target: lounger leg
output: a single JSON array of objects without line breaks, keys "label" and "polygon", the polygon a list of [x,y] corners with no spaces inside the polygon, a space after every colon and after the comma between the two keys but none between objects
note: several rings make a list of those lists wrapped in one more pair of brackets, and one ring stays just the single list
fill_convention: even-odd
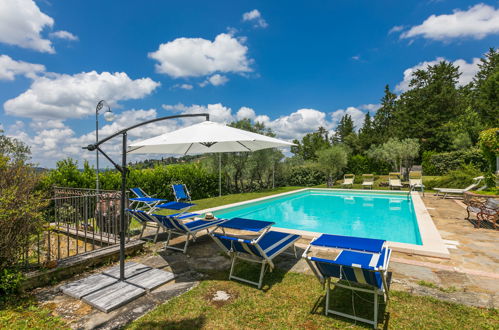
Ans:
[{"label": "lounger leg", "polygon": [[374,324],[374,328],[378,327],[377,326],[378,320],[378,294],[377,290],[374,290]]},{"label": "lounger leg", "polygon": [[171,231],[168,231],[168,235],[167,240],[165,244],[166,247],[168,247],[170,239],[171,239],[171,233],[172,235]]},{"label": "lounger leg", "polygon": [[296,247],[296,246],[294,243],[293,246],[295,258],[298,258]]},{"label": "lounger leg", "polygon": [[157,226],[157,230],[155,235],[154,240],[153,242],[156,243],[157,241],[157,240],[159,233],[160,228],[158,224]]},{"label": "lounger leg", "polygon": [[264,262],[266,261],[262,262],[262,265],[260,275],[258,286],[258,289],[261,289],[263,280],[263,277],[265,272],[266,262]]},{"label": "lounger leg", "polygon": [[230,272],[229,275],[229,280],[231,280],[235,265],[236,258],[234,254],[232,254],[231,259],[232,259]]},{"label": "lounger leg", "polygon": [[330,278],[327,278],[326,283],[326,296],[325,311],[325,315],[327,316],[329,308],[329,300],[330,282]]},{"label": "lounger leg", "polygon": [[190,234],[188,232],[186,239],[186,241],[183,251],[184,255],[186,253],[190,238]]},{"label": "lounger leg", "polygon": [[139,236],[139,239],[141,239],[144,233],[146,227],[146,223],[145,222],[142,226],[142,228],[141,232]]}]

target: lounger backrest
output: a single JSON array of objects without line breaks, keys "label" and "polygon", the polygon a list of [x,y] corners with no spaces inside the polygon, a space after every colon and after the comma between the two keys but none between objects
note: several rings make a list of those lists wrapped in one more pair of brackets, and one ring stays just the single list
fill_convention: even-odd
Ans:
[{"label": "lounger backrest", "polygon": [[136,210],[128,209],[127,210],[139,223],[143,224],[149,222],[154,222],[155,220],[148,214],[144,211],[140,210]]},{"label": "lounger backrest", "polygon": [[223,246],[227,252],[231,251],[255,256],[263,258],[267,256],[263,256],[254,243],[250,240],[246,240],[234,237],[222,235],[223,234],[213,233],[213,237],[219,241]]},{"label": "lounger backrest", "polygon": [[363,177],[363,182],[373,182],[374,180],[374,175],[372,174],[364,174]]},{"label": "lounger backrest", "polygon": [[[377,264],[370,267],[362,268],[360,266],[340,265],[331,260],[312,257],[311,260],[315,262],[316,267],[324,278],[333,277],[352,282],[363,284],[367,284],[381,289],[383,285],[379,267],[384,266],[389,258],[391,251],[387,248],[383,248],[378,260]],[[342,253],[354,253],[356,252],[344,251]]]},{"label": "lounger backrest", "polygon": [[137,196],[137,197],[142,198],[148,197],[142,189],[138,187],[134,188],[129,189]]},{"label": "lounger backrest", "polygon": [[185,184],[173,184],[172,187],[173,191],[176,201],[190,201],[191,199],[186,187]]},{"label": "lounger backrest", "polygon": [[160,215],[154,214],[156,215],[154,215],[159,223],[165,227],[169,229],[175,230],[183,232],[187,232],[188,231],[184,225],[179,221],[175,218],[170,216]]},{"label": "lounger backrest", "polygon": [[477,187],[479,183],[479,181],[477,182],[475,182],[463,189],[464,191],[468,191],[473,189]]}]

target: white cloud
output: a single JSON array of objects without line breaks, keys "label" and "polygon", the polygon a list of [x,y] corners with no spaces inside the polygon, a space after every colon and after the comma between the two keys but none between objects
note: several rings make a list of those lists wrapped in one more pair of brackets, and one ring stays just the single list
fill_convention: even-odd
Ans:
[{"label": "white cloud", "polygon": [[49,34],[53,38],[63,39],[71,41],[77,41],[78,39],[78,37],[71,33],[67,31],[62,30],[58,30],[60,31],[56,31]]},{"label": "white cloud", "polygon": [[36,78],[37,74],[45,71],[45,66],[39,64],[35,64],[21,61],[17,61],[6,55],[0,55],[0,80],[14,80],[16,75],[23,75],[30,78]]},{"label": "white cloud", "polygon": [[255,9],[248,12],[245,12],[242,17],[243,21],[249,21],[254,23],[253,27],[267,28],[268,24],[262,17],[260,12],[256,9]]},{"label": "white cloud", "polygon": [[357,107],[362,110],[366,110],[372,112],[376,112],[381,106],[381,104],[363,104]]},{"label": "white cloud", "polygon": [[251,108],[243,106],[243,107],[240,108],[236,114],[236,116],[237,120],[248,119],[252,120],[256,118],[256,114],[254,110]]},{"label": "white cloud", "polygon": [[[231,123],[234,119],[231,108],[224,106],[220,103],[214,104],[209,104],[205,106],[201,105],[195,105],[187,106],[181,103],[174,105],[162,105],[163,109],[173,111],[179,112],[183,114],[190,114],[209,113],[211,121],[222,123]],[[182,120],[186,123],[191,123],[198,122],[204,120],[202,117]]]},{"label": "white cloud", "polygon": [[279,137],[286,139],[290,139],[299,138],[306,134],[316,130],[321,126],[330,129],[332,124],[326,120],[326,113],[313,109],[300,109],[288,115],[280,117],[274,120],[265,121],[266,118],[262,117],[255,119],[264,123],[266,126],[271,128],[277,135]]},{"label": "white cloud", "polygon": [[400,26],[394,26],[389,30],[388,34],[396,33],[401,31],[405,28],[404,27],[403,25],[398,25]]},{"label": "white cloud", "polygon": [[198,38],[178,38],[174,40],[160,45],[157,51],[149,53],[149,57],[158,61],[159,63],[155,65],[157,72],[166,74],[174,78],[194,76],[203,76],[212,74],[216,72],[226,72],[242,73],[251,71],[250,65],[252,61],[247,56],[248,49],[244,44],[244,40],[225,33],[217,35],[214,41]]},{"label": "white cloud", "polygon": [[359,61],[360,59],[360,55],[358,55],[350,57],[354,60]]},{"label": "white cloud", "polygon": [[425,20],[421,25],[414,26],[407,31],[401,34],[401,38],[411,38],[419,36],[429,39],[440,40],[448,40],[453,38],[466,37],[477,39],[482,39],[488,35],[499,34],[499,10],[491,6],[481,3],[471,7],[465,11],[458,9],[454,9],[453,14],[443,15],[432,15]]},{"label": "white cloud", "polygon": [[96,102],[102,98],[112,105],[116,105],[120,100],[139,99],[153,92],[160,84],[148,78],[143,78],[134,80],[130,79],[126,73],[121,72],[112,74],[108,72],[99,73],[92,71],[73,75],[61,74],[49,74],[43,77],[36,77],[28,90],[16,97],[5,102],[4,107],[6,114],[16,116],[43,119],[55,119],[78,118],[94,113]]},{"label": "white cloud", "polygon": [[[82,164],[82,160],[88,160],[93,164],[95,160],[95,152],[90,152],[82,149],[82,147],[95,142],[95,130],[79,136],[69,127],[61,121],[53,120],[46,121],[34,121],[29,125],[33,132],[29,135],[24,123],[21,120],[8,127],[6,134],[19,139],[30,146],[32,151],[33,161],[39,163],[43,166],[54,167],[57,160],[69,157],[75,158],[80,161],[80,167]],[[153,119],[157,117],[157,113],[155,109],[141,110],[127,110],[117,114],[116,119],[111,123],[107,123],[99,129],[99,137],[106,137],[122,129],[143,121]],[[175,129],[179,128],[177,121],[168,121],[149,124],[129,131],[128,138],[130,142],[144,139],[171,131]],[[121,154],[121,138],[114,138],[102,145],[103,150],[116,160]],[[106,167],[110,166],[107,161],[101,160],[101,166]],[[130,160],[136,159],[131,156]]]},{"label": "white cloud", "polygon": [[[473,58],[472,63],[467,63],[464,59],[459,59],[453,62],[453,66],[454,65],[459,67],[459,71],[461,75],[458,81],[458,86],[463,86],[471,82],[474,76],[479,69],[478,65],[480,62],[480,58]],[[442,57],[438,57],[432,61],[425,61],[405,70],[403,74],[404,76],[403,80],[398,84],[397,84],[395,89],[400,92],[404,92],[410,89],[409,85],[412,78],[412,74],[416,71],[421,69],[425,69],[429,66],[435,65],[441,62],[447,60]]]},{"label": "white cloud", "polygon": [[2,0],[0,3],[0,42],[25,48],[30,48],[42,52],[55,53],[50,40],[44,39],[41,35],[42,30],[48,27],[52,27],[54,23],[53,19],[47,15],[41,12],[39,8],[33,0]]},{"label": "white cloud", "polygon": [[184,83],[185,84],[177,84],[172,87],[177,88],[188,90],[192,90],[193,89],[193,85]]},{"label": "white cloud", "polygon": [[207,79],[199,84],[200,87],[204,87],[210,84],[214,86],[218,86],[223,85],[229,81],[229,80],[226,76],[218,74],[214,74],[216,75],[211,76]]},{"label": "white cloud", "polygon": [[347,115],[351,116],[353,122],[355,127],[355,130],[358,131],[362,126],[364,121],[365,113],[359,109],[351,106],[346,109],[340,109],[335,111],[330,114],[331,115],[332,123],[333,127],[336,127],[340,121],[343,116]]}]

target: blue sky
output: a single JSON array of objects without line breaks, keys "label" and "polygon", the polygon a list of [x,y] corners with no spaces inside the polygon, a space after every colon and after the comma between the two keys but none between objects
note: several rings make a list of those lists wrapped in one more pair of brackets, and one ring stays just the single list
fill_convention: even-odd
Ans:
[{"label": "blue sky", "polygon": [[[175,113],[210,112],[213,121],[228,122],[245,117],[263,122],[284,139],[298,138],[322,125],[333,131],[342,114],[349,113],[360,127],[365,111],[375,112],[386,83],[398,92],[406,89],[411,70],[445,59],[460,65],[462,73],[461,84],[467,83],[476,71],[478,60],[488,49],[499,45],[499,9],[497,1],[269,1],[106,1],[0,0],[0,127],[9,135],[19,138],[32,147],[34,161],[51,168],[57,160],[68,156],[93,162],[94,154],[82,152],[80,147],[93,141],[95,105],[101,99],[107,100],[117,117],[111,125],[101,118],[101,135],[105,136],[136,122]],[[130,141],[143,139],[187,125],[193,121],[162,122],[130,133]],[[112,144],[107,147],[112,154],[118,154],[118,144]]]}]

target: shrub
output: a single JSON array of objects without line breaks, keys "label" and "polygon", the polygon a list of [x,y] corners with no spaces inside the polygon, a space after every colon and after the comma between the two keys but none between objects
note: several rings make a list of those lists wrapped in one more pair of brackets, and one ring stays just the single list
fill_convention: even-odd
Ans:
[{"label": "shrub", "polygon": [[284,180],[285,184],[293,186],[305,186],[318,185],[324,183],[326,180],[326,175],[320,168],[317,164],[311,163],[305,163],[307,164],[296,166],[290,167],[285,170],[284,176]]},{"label": "shrub", "polygon": [[0,302],[6,298],[7,296],[18,292],[20,288],[21,284],[23,280],[23,276],[21,272],[16,270],[4,268],[0,272]]},{"label": "shrub", "polygon": [[433,179],[425,180],[424,183],[427,189],[432,189],[436,187],[455,188],[463,188],[469,185],[473,182],[473,178],[481,175],[481,173],[476,167],[471,164],[464,164],[458,169],[449,171],[447,174],[441,177]]},{"label": "shrub", "polygon": [[423,163],[422,161],[423,173],[426,175],[444,175],[449,171],[459,169],[464,164],[473,164],[478,170],[485,171],[488,165],[487,161],[479,149],[475,148],[470,149],[441,153],[437,153],[430,151],[425,152],[423,155]]},{"label": "shrub", "polygon": [[[198,199],[213,196],[218,192],[218,178],[216,174],[212,173],[198,164],[176,164],[172,165],[159,165],[153,168],[138,169],[134,168],[129,168],[129,172],[127,178],[127,188],[136,187],[142,187],[148,194],[155,195],[159,198],[163,198],[171,200],[173,196],[171,188],[171,184],[178,183],[183,183],[187,185],[193,199]],[[57,168],[49,172],[44,178],[40,187],[46,190],[52,186],[59,186],[81,188],[95,188],[95,174],[92,168],[85,162],[83,171],[78,170],[76,161],[69,159],[57,162]],[[121,173],[115,170],[101,171],[99,176],[100,188],[104,190],[121,190]]]},{"label": "shrub", "polygon": [[32,239],[39,233],[42,228],[43,222],[42,210],[48,204],[42,191],[35,191],[39,178],[34,169],[22,160],[11,159],[4,154],[0,154],[0,269],[9,268],[16,266],[23,255],[29,248],[32,243]]},{"label": "shrub", "polygon": [[480,133],[479,144],[482,152],[489,166],[487,170],[486,177],[487,186],[494,189],[497,183],[497,179],[493,173],[497,170],[496,165],[496,157],[499,157],[499,128],[490,128],[492,129],[485,130]]},{"label": "shrub", "polygon": [[[218,193],[218,177],[198,164],[176,164],[172,165],[159,165],[153,168],[143,169],[131,169],[128,176],[127,185],[128,188],[135,187],[142,187],[146,192],[159,198],[173,199],[173,195],[171,185],[177,183],[182,183],[187,185],[193,199],[199,199],[214,196]],[[117,190],[121,189],[121,174],[116,171],[108,171],[101,174],[100,178],[102,189]]]},{"label": "shrub", "polygon": [[361,183],[362,181],[359,175],[372,173],[375,174],[383,174],[388,173],[391,169],[391,164],[386,162],[376,160],[363,155],[358,154],[351,157],[348,162],[345,173],[352,173],[356,175],[356,183]]}]

